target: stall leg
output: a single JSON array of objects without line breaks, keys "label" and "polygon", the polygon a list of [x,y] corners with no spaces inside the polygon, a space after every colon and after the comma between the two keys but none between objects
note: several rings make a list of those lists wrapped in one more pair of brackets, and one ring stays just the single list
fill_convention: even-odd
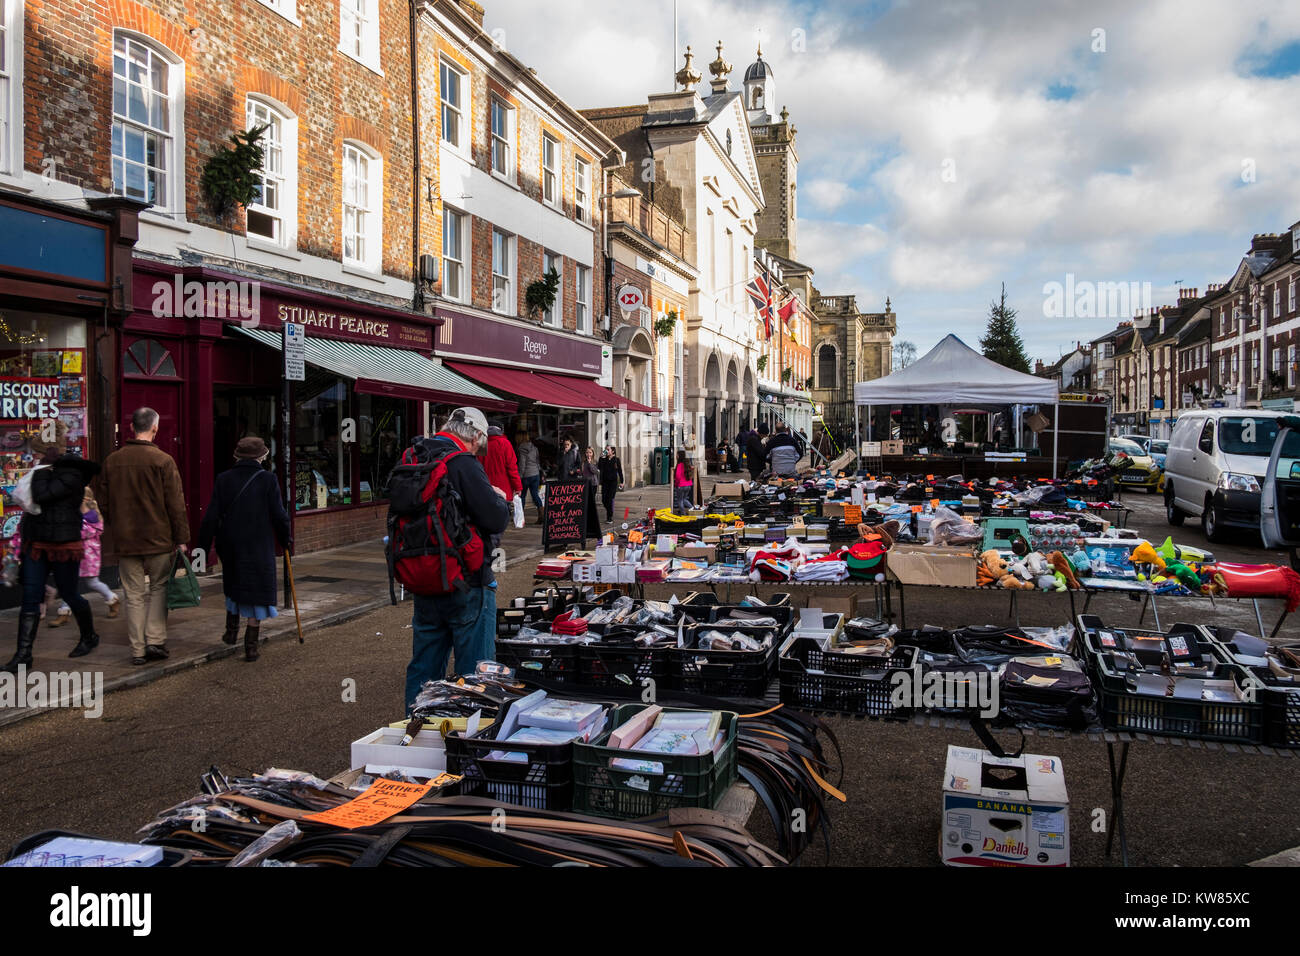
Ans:
[{"label": "stall leg", "polygon": [[1265,630],[1260,610],[1258,598],[1252,598],[1252,604],[1253,604],[1258,627],[1258,632],[1262,640],[1266,638],[1264,636]]},{"label": "stall leg", "polygon": [[900,627],[905,629],[907,625],[906,622],[905,601],[904,586],[901,581],[898,584]]},{"label": "stall leg", "polygon": [[1110,825],[1108,831],[1106,854],[1108,859],[1111,855],[1115,835],[1118,830],[1120,844],[1121,862],[1124,867],[1128,867],[1128,858],[1123,805],[1123,785],[1129,751],[1130,742],[1123,741],[1118,771],[1116,767],[1114,742],[1107,742],[1109,767],[1111,778],[1111,789],[1112,801]]},{"label": "stall leg", "polygon": [[1282,613],[1275,627],[1270,635],[1270,639],[1275,638],[1280,630],[1283,624],[1287,618],[1288,614],[1284,606]]},{"label": "stall leg", "polygon": [[1067,593],[1071,607],[1071,616],[1070,621],[1072,626],[1075,626],[1077,621],[1075,598],[1073,590],[1067,590]]},{"label": "stall leg", "polygon": [[1162,630],[1162,626],[1159,617],[1158,604],[1154,593],[1150,595],[1150,605],[1154,616],[1155,626],[1157,630]]}]

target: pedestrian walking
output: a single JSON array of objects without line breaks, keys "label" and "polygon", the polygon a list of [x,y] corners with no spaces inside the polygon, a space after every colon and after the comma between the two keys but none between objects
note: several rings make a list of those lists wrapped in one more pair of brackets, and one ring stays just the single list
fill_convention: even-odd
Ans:
[{"label": "pedestrian walking", "polygon": [[602,533],[597,506],[596,490],[600,482],[600,471],[594,449],[589,446],[585,450],[583,459],[579,474],[586,486],[587,534],[598,538]]},{"label": "pedestrian walking", "polygon": [[[79,579],[91,590],[101,595],[107,603],[108,618],[117,618],[122,602],[110,587],[99,579],[102,561],[101,539],[103,531],[103,525],[96,500],[91,489],[86,487],[81,505],[82,523],[83,556],[79,568]],[[65,601],[58,609],[57,616],[49,621],[48,627],[60,627],[72,618],[72,610]]]},{"label": "pedestrian walking", "polygon": [[[489,426],[488,439],[483,458],[484,469],[491,484],[505,492],[508,501],[512,503],[522,491],[522,482],[518,469],[515,451],[499,425],[494,424]],[[493,551],[499,545],[501,536],[496,534],[491,542]]]},{"label": "pedestrian walking", "polygon": [[241,618],[247,623],[244,635],[245,660],[251,662],[258,660],[261,621],[277,617],[276,546],[292,551],[290,520],[283,504],[279,480],[262,466],[271,451],[261,437],[249,436],[240,439],[234,451],[235,465],[218,476],[198,533],[197,546],[207,553],[215,540],[215,551],[221,566],[226,615],[222,641],[232,646],[237,642]]},{"label": "pedestrian walking", "polygon": [[529,494],[538,511],[538,523],[542,521],[544,505],[539,493],[541,481],[541,471],[539,450],[532,440],[530,434],[526,433],[517,450],[517,462],[523,490]]},{"label": "pedestrian walking", "polygon": [[[479,661],[495,657],[496,611],[496,586],[490,559],[484,559],[477,569],[464,568],[463,587],[454,589],[449,593],[414,597],[412,655],[406,671],[405,704],[408,714],[423,683],[445,676],[449,657],[454,649],[456,674],[471,675]],[[446,459],[443,479],[458,496],[459,514],[472,538],[476,536],[479,554],[493,535],[503,532],[510,518],[504,491],[493,487],[476,455],[487,443],[489,426],[481,410],[466,407],[454,411],[440,432],[431,437],[418,439],[402,458],[434,465]],[[444,503],[443,519],[449,517]]]},{"label": "pedestrian walking", "polygon": [[151,408],[143,407],[133,412],[131,426],[133,437],[105,459],[101,481],[101,514],[109,536],[110,552],[117,553],[125,598],[127,631],[135,666],[169,657],[166,645],[167,584],[175,561],[175,553],[188,542],[189,530],[181,479],[175,460],[154,443],[159,429],[159,414]]},{"label": "pedestrian walking", "polygon": [[748,438],[751,431],[748,426],[743,426],[738,433],[736,441],[737,451],[737,472],[743,467],[747,467],[747,458]]},{"label": "pedestrian walking", "polygon": [[624,485],[624,475],[621,462],[613,445],[607,447],[598,464],[599,477],[603,503],[607,514],[607,522],[613,522],[614,518],[613,508],[616,492],[622,490]]},{"label": "pedestrian walking", "polygon": [[84,553],[81,507],[87,484],[101,470],[99,465],[66,452],[64,446],[57,442],[46,444],[38,439],[42,466],[34,470],[22,497],[24,512],[21,522],[22,548],[19,573],[22,591],[16,652],[0,671],[15,674],[20,666],[32,667],[32,652],[39,625],[41,607],[45,597],[47,579],[52,576],[59,595],[68,605],[79,626],[80,640],[68,656],[78,657],[89,654],[101,640],[94,630],[93,617],[88,601],[77,592],[79,566]]},{"label": "pedestrian walking", "polygon": [[798,439],[790,434],[789,427],[785,422],[777,423],[776,433],[766,445],[766,455],[773,475],[777,477],[794,477],[797,472],[797,466],[804,453]]},{"label": "pedestrian walking", "polygon": [[678,514],[685,514],[689,509],[691,503],[695,478],[695,466],[688,461],[685,450],[679,449],[677,453],[677,461],[674,471],[674,498],[673,511]]}]

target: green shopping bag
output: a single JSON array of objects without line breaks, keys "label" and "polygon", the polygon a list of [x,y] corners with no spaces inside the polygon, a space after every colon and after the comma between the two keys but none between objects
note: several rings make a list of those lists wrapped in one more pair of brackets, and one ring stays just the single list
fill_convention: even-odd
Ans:
[{"label": "green shopping bag", "polygon": [[186,555],[178,549],[167,587],[167,610],[173,610],[198,606],[200,602],[200,589],[198,580]]}]

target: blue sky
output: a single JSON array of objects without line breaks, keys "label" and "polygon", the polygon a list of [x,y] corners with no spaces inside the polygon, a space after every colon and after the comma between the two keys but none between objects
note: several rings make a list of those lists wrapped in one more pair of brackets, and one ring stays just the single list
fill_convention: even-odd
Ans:
[{"label": "blue sky", "polygon": [[1121,316],[1050,318],[1045,313],[1047,283],[1151,283],[1153,305],[1172,304],[1178,288],[1228,281],[1255,232],[1281,232],[1300,219],[1300,122],[1300,4],[1283,0],[1179,0],[1067,2],[1061,0],[882,0],[869,3],[681,0],[674,52],[672,0],[593,4],[586,0],[549,0],[543,24],[535,0],[484,0],[487,28],[569,102],[581,108],[643,102],[648,94],[669,91],[688,42],[705,74],[720,39],[738,89],[759,40],[776,76],[776,95],[799,130],[799,258],[816,269],[815,283],[823,294],[856,294],[864,309],[881,310],[888,295],[899,317],[899,336],[925,351],[951,331],[975,347],[1003,281],[1031,358],[1053,361],[1074,343],[1105,333]]}]

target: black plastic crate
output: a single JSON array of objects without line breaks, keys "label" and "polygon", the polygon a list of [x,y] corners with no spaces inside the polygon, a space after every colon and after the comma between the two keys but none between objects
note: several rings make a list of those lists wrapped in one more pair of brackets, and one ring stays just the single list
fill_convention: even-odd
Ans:
[{"label": "black plastic crate", "polygon": [[[725,740],[720,752],[697,755],[646,754],[607,746],[609,731],[590,744],[576,743],[573,747],[573,808],[576,812],[625,819],[653,816],[679,807],[715,808],[736,778],[738,715],[724,710],[722,724]],[[617,706],[609,717],[608,727],[611,732],[649,705],[632,703]],[[621,769],[610,762],[617,759],[641,761],[645,764],[635,769]],[[669,714],[682,709],[664,708]]]},{"label": "black plastic crate", "polygon": [[578,646],[578,682],[590,687],[645,686],[643,680],[652,680],[658,689],[678,689],[672,678],[670,652],[675,649],[668,646],[643,646],[627,640],[591,642]]},{"label": "black plastic crate", "polygon": [[520,670],[527,674],[558,683],[576,683],[579,679],[579,644],[539,644],[521,640],[514,640],[497,637],[496,646],[496,660],[500,663]]},{"label": "black plastic crate", "polygon": [[[893,674],[900,670],[908,670],[916,661],[917,649],[909,647],[898,647],[889,659],[871,658],[823,650],[816,639],[794,638],[784,650],[779,662],[780,698],[782,703],[811,713],[829,713],[869,717],[902,718],[911,713],[911,708],[895,708],[893,698]],[[901,666],[890,666],[895,659]],[[884,662],[884,667],[871,666]]]},{"label": "black plastic crate", "polygon": [[[1300,748],[1300,683],[1278,676],[1270,667],[1239,664],[1245,667],[1253,677],[1256,697],[1264,706],[1264,743],[1269,746],[1283,748]],[[1206,627],[1206,631],[1211,637],[1235,663],[1239,663],[1233,655],[1240,651],[1232,640],[1235,629]],[[1300,650],[1300,644],[1282,645],[1293,650]],[[1275,654],[1279,646],[1275,645],[1270,649],[1270,654]]]},{"label": "black plastic crate", "polygon": [[[1108,655],[1097,655],[1095,682],[1102,726],[1108,730],[1251,744],[1257,744],[1263,741],[1264,707],[1257,701],[1215,702],[1138,694],[1125,675],[1115,670]],[[1244,668],[1234,665],[1218,665],[1214,679],[1230,679],[1241,689],[1248,679]]]},{"label": "black plastic crate", "polygon": [[[460,795],[487,797],[505,803],[537,809],[568,810],[571,804],[573,788],[573,743],[557,744],[535,744],[497,741],[497,735],[502,723],[498,721],[473,736],[465,736],[461,731],[453,731],[444,737],[448,773],[462,775]],[[491,755],[497,752],[525,753],[526,761],[494,760]]]},{"label": "black plastic crate", "polygon": [[[705,621],[684,627],[685,647],[668,649],[672,687],[689,692],[731,698],[764,698],[775,673],[780,646],[789,634],[794,622],[794,609],[788,606],[742,609],[774,617],[777,627],[743,625],[719,628],[718,622],[725,620],[730,612],[738,608],[733,605],[713,605],[706,608]],[[742,634],[758,639],[771,634],[771,645],[757,650],[715,650],[698,648],[700,634],[714,629],[729,633]]]}]

